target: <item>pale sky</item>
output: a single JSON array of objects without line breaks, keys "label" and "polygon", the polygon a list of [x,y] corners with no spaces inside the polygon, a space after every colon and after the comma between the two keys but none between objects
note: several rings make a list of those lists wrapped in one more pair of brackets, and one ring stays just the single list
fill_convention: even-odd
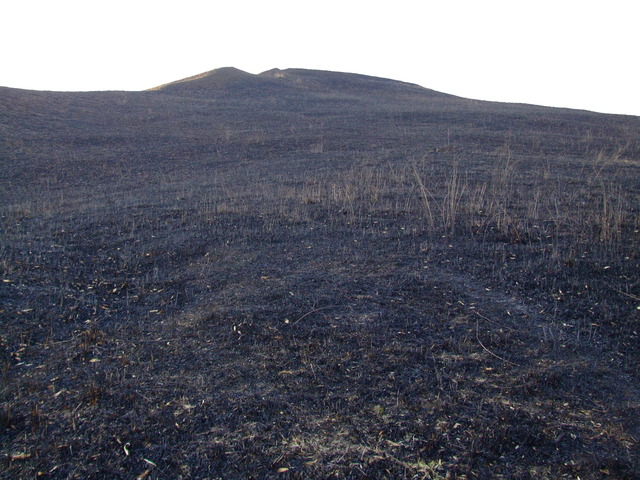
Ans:
[{"label": "pale sky", "polygon": [[304,68],[351,72],[390,78],[469,98],[585,109],[608,113],[640,114],[640,3],[635,0],[509,0],[376,1],[342,0],[307,1],[277,0],[170,1],[157,0],[2,0],[0,7],[0,85],[27,89],[77,91],[98,90],[141,90],[221,67],[233,66],[254,74],[273,68]]}]

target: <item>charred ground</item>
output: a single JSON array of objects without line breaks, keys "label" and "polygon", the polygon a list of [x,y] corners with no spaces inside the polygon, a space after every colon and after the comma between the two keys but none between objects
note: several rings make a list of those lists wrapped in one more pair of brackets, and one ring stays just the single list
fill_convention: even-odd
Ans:
[{"label": "charred ground", "polygon": [[356,75],[300,70],[273,70],[260,75],[222,69],[144,92],[61,93],[0,89],[1,323],[0,472],[4,478],[611,478],[637,478],[640,467],[639,342],[640,119],[633,117],[465,100],[400,82]]}]

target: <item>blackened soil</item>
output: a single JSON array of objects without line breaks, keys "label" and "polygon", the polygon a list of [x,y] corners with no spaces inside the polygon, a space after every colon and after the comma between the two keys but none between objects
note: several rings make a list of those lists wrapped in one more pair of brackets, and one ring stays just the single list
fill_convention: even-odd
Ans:
[{"label": "blackened soil", "polygon": [[252,95],[248,82],[242,95],[168,92],[75,94],[1,91],[4,127],[0,269],[1,330],[0,469],[1,478],[212,478],[636,479],[640,470],[640,337],[638,119],[530,107],[487,104],[410,91],[373,96],[327,91],[334,77],[315,95],[309,83],[301,96]]}]

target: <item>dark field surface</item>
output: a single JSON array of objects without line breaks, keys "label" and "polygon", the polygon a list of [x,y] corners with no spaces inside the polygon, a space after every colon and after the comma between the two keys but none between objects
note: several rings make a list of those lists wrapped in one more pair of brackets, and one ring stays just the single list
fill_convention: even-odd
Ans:
[{"label": "dark field surface", "polygon": [[147,92],[55,93],[0,88],[0,470],[1,478],[244,479],[370,478],[463,479],[640,479],[640,118],[466,100],[403,83],[354,75],[300,70],[272,71],[257,76],[224,69]]}]

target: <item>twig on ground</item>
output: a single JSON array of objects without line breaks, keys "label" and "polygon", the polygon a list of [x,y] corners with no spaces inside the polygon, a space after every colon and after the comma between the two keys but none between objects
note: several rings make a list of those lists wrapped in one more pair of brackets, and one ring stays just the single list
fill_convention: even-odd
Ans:
[{"label": "twig on ground", "polygon": [[614,287],[608,283],[604,283],[608,286],[613,290],[636,301],[640,301],[640,297],[639,297],[635,295],[624,292]]},{"label": "twig on ground", "polygon": [[314,313],[319,311],[324,310],[331,308],[333,308],[333,306],[328,306],[326,307],[322,307],[311,310],[303,315],[293,322],[292,321],[291,325],[295,325],[301,321],[301,320],[310,315]]},{"label": "twig on ground", "polygon": [[489,322],[497,325],[499,323],[495,321],[480,313],[479,311],[475,310],[470,310],[481,318]]},{"label": "twig on ground", "polygon": [[476,325],[476,338],[480,346],[488,353],[494,357],[506,363],[508,363],[515,366],[520,366],[520,365],[502,357],[494,353],[487,348],[482,342],[479,337],[479,323],[477,320]]}]

